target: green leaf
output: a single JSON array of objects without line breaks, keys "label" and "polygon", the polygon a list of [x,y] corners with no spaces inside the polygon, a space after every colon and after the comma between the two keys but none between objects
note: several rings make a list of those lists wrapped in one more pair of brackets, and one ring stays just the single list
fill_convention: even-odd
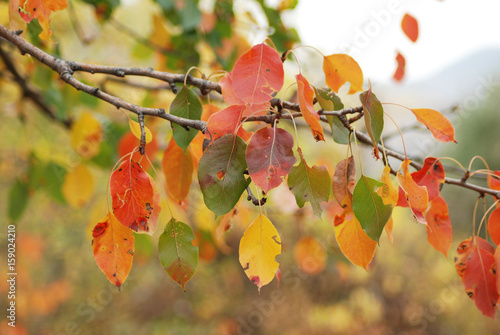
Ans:
[{"label": "green leaf", "polygon": [[[202,113],[202,106],[196,93],[190,89],[181,88],[183,89],[177,94],[170,107],[170,114],[193,120],[200,120]],[[172,122],[173,136],[178,146],[182,148],[186,152],[187,148],[196,135],[200,131],[192,128],[188,130]]]},{"label": "green leaf", "polygon": [[378,242],[386,224],[392,215],[392,204],[384,205],[382,197],[379,196],[374,189],[383,186],[384,184],[374,179],[362,175],[357,183],[353,193],[353,210],[357,220],[360,222],[361,226],[371,239]]},{"label": "green leaf", "polygon": [[171,218],[160,237],[158,244],[158,254],[162,265],[170,277],[176,282],[180,284],[184,291],[186,283],[192,278],[196,270],[198,263],[199,251],[198,247],[192,244],[195,237],[191,227],[184,223],[176,220],[175,218]]},{"label": "green leaf", "polygon": [[24,182],[19,179],[16,179],[9,192],[8,215],[9,219],[13,221],[17,221],[21,217],[27,206],[29,198],[29,187],[28,183]]},{"label": "green leaf", "polygon": [[247,145],[241,138],[231,134],[229,134],[219,138],[208,147],[200,160],[198,170],[198,178],[200,186],[206,206],[217,215],[223,215],[230,211],[236,204],[251,180],[245,178],[243,173],[247,167],[245,155]]},{"label": "green leaf", "polygon": [[[336,111],[345,108],[340,98],[334,91],[329,88],[324,88],[318,89],[314,88],[316,98],[318,102],[323,110],[328,111]],[[350,133],[348,129],[344,126],[340,119],[336,116],[326,115],[327,120],[332,130],[333,139],[336,143],[343,144],[349,144],[349,139]]]},{"label": "green leaf", "polygon": [[311,203],[315,216],[321,217],[322,210],[320,205],[322,201],[328,201],[331,190],[331,179],[326,166],[317,166],[309,167],[304,159],[301,149],[297,148],[301,159],[299,165],[292,168],[288,176],[288,184],[289,188],[294,195],[298,206],[302,208],[307,200]]},{"label": "green leaf", "polygon": [[184,0],[184,6],[180,14],[181,18],[181,23],[183,27],[184,31],[189,31],[195,29],[198,25],[201,19],[201,12],[198,7],[198,1],[192,0]]},{"label": "green leaf", "polygon": [[384,113],[383,108],[381,103],[372,91],[370,90],[361,93],[359,97],[364,109],[364,116],[366,129],[372,141],[375,148],[375,153],[378,158],[378,151],[377,144],[380,138],[384,125]]}]

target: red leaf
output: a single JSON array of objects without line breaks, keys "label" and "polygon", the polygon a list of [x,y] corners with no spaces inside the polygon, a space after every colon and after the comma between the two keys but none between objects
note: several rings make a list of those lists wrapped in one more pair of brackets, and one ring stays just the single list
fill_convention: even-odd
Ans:
[{"label": "red leaf", "polygon": [[50,16],[53,11],[63,10],[63,9],[67,8],[67,0],[19,0],[19,14],[28,24],[33,18],[37,18],[39,23],[43,30],[39,35],[41,39],[49,40],[52,33],[50,29]]},{"label": "red leaf", "polygon": [[205,138],[212,142],[221,137],[228,134],[233,134],[238,136],[244,139],[245,141],[249,139],[251,135],[246,130],[241,127],[241,120],[243,115],[244,105],[233,105],[211,115],[207,122],[207,128],[208,130],[205,134]]},{"label": "red leaf", "polygon": [[233,82],[232,73],[230,72],[220,79],[219,84],[221,87],[222,95],[225,102],[229,105],[244,105],[244,102],[235,94],[233,86]]},{"label": "red leaf", "polygon": [[[131,131],[127,131],[119,140],[117,149],[119,157],[123,157],[131,152],[139,146],[140,142],[134,135]],[[154,157],[158,150],[158,143],[155,136],[153,136],[152,141],[145,146],[145,151],[148,156],[151,160],[153,156]],[[148,172],[151,168],[149,161],[144,158],[141,162],[142,166]],[[133,161],[139,161],[141,158],[141,154],[137,150],[132,156]]]},{"label": "red leaf", "polygon": [[297,74],[296,77],[298,88],[298,98],[299,102],[300,110],[305,120],[309,126],[314,137],[316,141],[324,140],[323,130],[319,121],[320,118],[318,114],[314,109],[313,104],[314,96],[314,92],[306,78],[301,75],[303,74]]},{"label": "red leaf", "polygon": [[396,57],[397,64],[397,68],[393,76],[394,79],[399,82],[402,80],[405,74],[405,68],[406,62],[404,57],[399,51]]},{"label": "red leaf", "polygon": [[433,157],[427,157],[424,162],[423,167],[419,170],[411,174],[414,181],[420,186],[424,186],[427,188],[428,196],[428,200],[431,201],[439,195],[441,186],[443,185],[445,178],[445,173],[444,168],[440,161]]},{"label": "red leaf", "polygon": [[263,103],[269,101],[274,93],[278,91],[282,88],[284,81],[284,71],[280,56],[275,49],[262,43],[254,46],[240,57],[236,63],[232,72],[234,95],[246,103]]},{"label": "red leaf", "polygon": [[153,211],[154,201],[154,190],[149,176],[138,163],[130,159],[126,159],[112,174],[110,180],[110,188],[112,200],[113,212],[117,219],[125,226],[132,229],[137,232],[144,233],[153,234],[148,224],[149,219]]},{"label": "red leaf", "polygon": [[284,129],[274,127],[272,128],[263,128],[257,131],[252,137],[248,145],[246,152],[246,159],[248,166],[248,170],[253,181],[258,186],[266,193],[270,190],[280,185],[296,161],[292,151],[294,142],[292,136]]},{"label": "red leaf", "polygon": [[447,202],[440,196],[438,196],[430,202],[431,205],[425,216],[427,224],[426,231],[427,229],[427,240],[436,250],[442,253],[447,257],[452,243],[452,225],[449,216]]},{"label": "red leaf", "polygon": [[403,174],[398,173],[398,179],[400,186],[404,193],[411,209],[418,221],[425,224],[425,219],[423,214],[426,210],[428,205],[428,196],[426,187],[418,185],[413,179],[409,172],[408,168],[410,161],[406,158],[401,165],[401,169],[403,169]]},{"label": "red leaf", "polygon": [[481,248],[474,248],[472,251],[466,266],[463,281],[467,295],[474,301],[478,309],[486,316],[494,318],[497,306],[497,302],[500,296],[496,287],[496,264],[494,254]]},{"label": "red leaf", "polygon": [[488,175],[487,178],[488,187],[495,190],[500,191],[500,171],[493,171],[494,176]]},{"label": "red leaf", "polygon": [[500,207],[497,207],[490,215],[488,221],[488,225],[487,229],[490,236],[495,245],[499,245],[500,243]]},{"label": "red leaf", "polygon": [[[471,237],[461,242],[457,248],[457,255],[455,258],[455,264],[456,270],[459,276],[462,280],[467,266],[467,262],[472,251],[474,247],[474,245],[472,241],[472,237]],[[487,241],[479,237],[476,237],[476,242],[479,248],[486,250],[488,252],[494,254],[495,250]]]},{"label": "red leaf", "polygon": [[418,38],[419,32],[418,25],[418,21],[412,16],[408,14],[405,14],[403,18],[401,23],[401,27],[406,36],[413,42],[415,42]]}]

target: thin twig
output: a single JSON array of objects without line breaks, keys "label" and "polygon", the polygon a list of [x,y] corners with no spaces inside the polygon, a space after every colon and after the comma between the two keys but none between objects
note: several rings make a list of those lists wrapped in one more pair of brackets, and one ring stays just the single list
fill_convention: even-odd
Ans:
[{"label": "thin twig", "polygon": [[253,193],[250,188],[250,186],[249,185],[246,189],[248,194],[247,200],[252,202],[255,206],[261,206],[265,204],[267,200],[267,198],[263,197],[261,199],[257,199]]}]

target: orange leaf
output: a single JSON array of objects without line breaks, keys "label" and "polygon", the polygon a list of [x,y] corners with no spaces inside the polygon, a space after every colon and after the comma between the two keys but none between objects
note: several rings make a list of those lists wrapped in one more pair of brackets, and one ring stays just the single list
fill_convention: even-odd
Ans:
[{"label": "orange leaf", "polygon": [[401,27],[406,36],[413,42],[415,42],[418,38],[419,32],[418,25],[418,21],[412,16],[408,14],[405,14],[403,18],[401,23]]},{"label": "orange leaf", "polygon": [[343,204],[342,203],[347,195],[352,199],[352,195],[354,188],[356,184],[356,174],[355,165],[352,155],[350,157],[341,161],[336,165],[332,183],[333,194],[339,204]]},{"label": "orange leaf", "polygon": [[323,68],[326,84],[334,91],[338,93],[339,88],[347,82],[351,84],[348,94],[353,94],[363,90],[363,73],[358,63],[351,57],[345,54],[334,54],[324,57]]},{"label": "orange leaf", "polygon": [[[118,143],[117,151],[119,157],[123,157],[133,151],[139,146],[140,142],[131,131],[127,131],[120,139]],[[153,136],[152,141],[145,146],[145,152],[152,161],[158,150],[158,143],[155,136]],[[151,165],[148,160],[144,159],[141,162],[144,169],[148,172],[151,168]],[[141,157],[140,153],[137,150],[132,156],[133,161],[140,161]]]},{"label": "orange leaf", "polygon": [[[466,269],[468,260],[470,259],[470,255],[474,248],[474,244],[472,241],[472,237],[471,237],[461,242],[457,248],[457,255],[454,260],[457,273],[462,280],[463,281],[464,274]],[[479,248],[486,250],[488,252],[494,254],[495,250],[487,241],[479,237],[476,237],[475,240]]]},{"label": "orange leaf", "polygon": [[300,109],[303,116],[305,120],[309,126],[314,137],[316,141],[324,140],[323,130],[320,124],[319,120],[320,118],[317,112],[315,111],[313,106],[314,92],[306,78],[299,74],[296,77],[298,88],[298,97]]},{"label": "orange leaf", "polygon": [[426,230],[427,232],[427,240],[436,250],[442,253],[447,257],[452,243],[452,225],[449,216],[447,202],[439,195],[430,202],[431,205],[425,216],[427,224]]},{"label": "orange leaf", "polygon": [[500,243],[500,207],[497,207],[490,215],[488,221],[488,227],[487,225],[488,232],[492,240],[495,244],[495,245],[499,245]]},{"label": "orange leaf", "polygon": [[325,269],[327,257],[326,249],[317,239],[312,236],[302,236],[299,241],[295,244],[294,251],[294,258],[295,262],[300,269],[305,273],[311,275],[315,275],[321,273]]},{"label": "orange leaf", "polygon": [[402,80],[405,74],[405,68],[406,62],[404,57],[399,51],[396,57],[397,64],[397,68],[393,76],[394,79],[399,82]]},{"label": "orange leaf", "polygon": [[374,255],[377,244],[377,242],[371,239],[365,232],[356,218],[349,203],[340,217],[336,214],[334,222],[336,240],[343,254],[354,264],[362,267],[366,270]]},{"label": "orange leaf", "polygon": [[487,179],[488,187],[495,190],[500,191],[500,171],[493,171],[494,176],[488,174]]},{"label": "orange leaf", "polygon": [[431,132],[434,138],[442,142],[448,142],[452,141],[456,143],[454,136],[455,132],[454,128],[450,121],[443,115],[439,112],[435,110],[422,108],[423,109],[410,109],[416,117],[418,121],[424,124]]},{"label": "orange leaf", "polygon": [[240,105],[232,105],[220,111],[215,113],[210,116],[207,122],[207,130],[208,130],[205,134],[205,138],[212,142],[221,137],[228,134],[234,134],[242,138],[246,141],[251,137],[251,133],[248,133],[241,125],[241,120],[243,115],[244,107],[246,106]]},{"label": "orange leaf", "polygon": [[272,95],[282,88],[284,81],[284,73],[282,61],[280,56],[276,50],[263,43],[255,46],[241,56],[235,64],[232,73],[232,77],[233,89],[236,97],[247,103],[263,103],[272,99]]},{"label": "orange leaf", "polygon": [[153,211],[154,199],[154,190],[149,176],[142,168],[140,164],[130,159],[126,159],[112,174],[110,180],[110,188],[112,200],[113,212],[116,217],[123,225],[140,233],[147,233],[151,235],[154,233],[148,225],[148,221]]},{"label": "orange leaf", "polygon": [[99,267],[103,272],[111,283],[119,288],[127,278],[132,266],[134,251],[134,237],[131,230],[123,226],[115,217],[112,213],[108,213],[105,218],[97,223],[93,230],[92,248],[96,262]]},{"label": "orange leaf", "polygon": [[392,216],[386,224],[384,228],[387,235],[391,244],[393,243],[393,237],[392,233],[393,227],[393,221]]},{"label": "orange leaf", "polygon": [[190,148],[185,151],[176,144],[175,140],[171,139],[163,155],[162,166],[166,181],[166,188],[170,196],[179,201],[184,200],[188,195],[192,181],[193,172],[194,168],[193,159]]},{"label": "orange leaf", "polygon": [[427,190],[425,186],[419,186],[413,179],[409,172],[408,167],[410,162],[407,158],[402,162],[400,170],[401,168],[403,170],[403,174],[398,173],[398,179],[400,186],[404,192],[407,200],[412,210],[418,221],[425,224],[426,222],[423,214],[426,211],[428,203],[428,195]]},{"label": "orange leaf", "polygon": [[43,30],[39,37],[45,40],[49,40],[52,33],[50,29],[50,14],[54,11],[62,10],[67,8],[67,0],[19,0],[19,12],[21,16],[25,21],[29,23],[33,18],[37,18],[39,23]]}]

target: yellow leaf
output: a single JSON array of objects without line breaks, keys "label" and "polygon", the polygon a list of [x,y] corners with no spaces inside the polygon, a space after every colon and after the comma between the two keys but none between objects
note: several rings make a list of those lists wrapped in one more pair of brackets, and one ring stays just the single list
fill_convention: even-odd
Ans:
[{"label": "yellow leaf", "polygon": [[92,195],[94,191],[94,183],[92,175],[88,168],[85,165],[81,164],[74,169],[66,174],[61,188],[62,193],[66,201],[72,206],[76,207],[80,207],[84,206]]},{"label": "yellow leaf", "polygon": [[275,259],[281,252],[281,242],[280,237],[276,229],[266,216],[260,214],[247,228],[240,242],[239,249],[239,260],[246,274],[251,281],[260,288],[272,281],[279,266]]},{"label": "yellow leaf", "polygon": [[338,93],[339,88],[347,82],[350,82],[350,88],[348,94],[353,94],[363,90],[363,73],[358,63],[351,57],[345,54],[333,54],[328,56],[324,57],[323,68],[326,84],[334,91]]},{"label": "yellow leaf", "polygon": [[383,201],[384,205],[393,204],[395,205],[397,203],[399,195],[398,190],[395,186],[390,176],[390,166],[385,166],[382,174],[381,181],[384,185],[377,190],[377,194],[381,196]]},{"label": "yellow leaf", "polygon": [[[140,140],[141,138],[141,129],[139,123],[129,119],[129,124],[131,132]],[[148,143],[152,141],[152,134],[150,130],[145,126],[146,139],[146,143]]]},{"label": "yellow leaf", "polygon": [[334,223],[335,236],[338,244],[343,254],[354,264],[362,267],[366,270],[374,255],[377,243],[368,236],[355,216],[350,205],[346,204],[347,206],[340,217],[336,215]]},{"label": "yellow leaf", "polygon": [[80,154],[84,159],[90,159],[99,153],[101,141],[102,141],[102,128],[100,123],[88,112],[84,112],[77,121],[74,122],[71,128],[70,134],[71,144],[74,150]]},{"label": "yellow leaf", "polygon": [[452,141],[456,143],[454,136],[455,131],[453,126],[449,120],[443,115],[439,112],[432,109],[420,108],[418,109],[411,109],[411,110],[419,122],[423,123],[431,132],[434,137],[438,140],[442,142],[448,142]]}]

